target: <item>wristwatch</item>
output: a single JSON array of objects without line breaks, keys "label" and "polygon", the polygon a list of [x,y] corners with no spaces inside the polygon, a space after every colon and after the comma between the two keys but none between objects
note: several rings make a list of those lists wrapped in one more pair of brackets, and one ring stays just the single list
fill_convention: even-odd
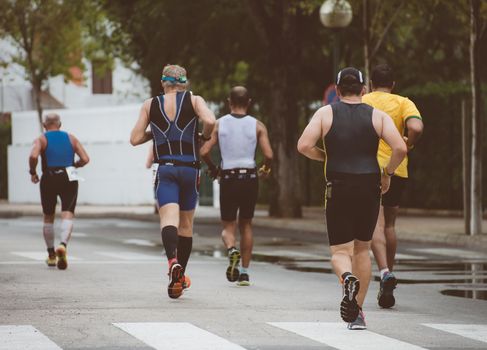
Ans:
[{"label": "wristwatch", "polygon": [[200,138],[204,141],[209,141],[211,138],[211,134],[209,137],[205,137],[203,133],[200,133]]},{"label": "wristwatch", "polygon": [[394,176],[395,174],[395,172],[390,173],[387,171],[387,167],[383,167],[385,168],[382,168],[382,174],[387,176],[390,177]]}]

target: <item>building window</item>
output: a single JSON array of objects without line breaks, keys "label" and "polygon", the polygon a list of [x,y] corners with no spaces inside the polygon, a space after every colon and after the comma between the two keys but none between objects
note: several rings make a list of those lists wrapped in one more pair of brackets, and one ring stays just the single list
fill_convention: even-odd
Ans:
[{"label": "building window", "polygon": [[112,86],[112,72],[107,66],[107,65],[102,62],[93,61],[92,64],[92,94],[112,94],[113,89]]}]

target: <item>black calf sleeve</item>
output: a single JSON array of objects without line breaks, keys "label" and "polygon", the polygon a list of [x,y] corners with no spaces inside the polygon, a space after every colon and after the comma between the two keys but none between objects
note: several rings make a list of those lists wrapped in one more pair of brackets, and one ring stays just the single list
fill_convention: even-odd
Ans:
[{"label": "black calf sleeve", "polygon": [[192,248],[193,238],[191,237],[187,237],[179,236],[178,244],[177,249],[177,259],[183,268],[185,270],[189,259]]},{"label": "black calf sleeve", "polygon": [[168,260],[170,260],[176,257],[176,252],[178,245],[178,229],[174,226],[165,226],[164,228],[163,226],[161,233],[163,245],[165,249],[166,255]]}]

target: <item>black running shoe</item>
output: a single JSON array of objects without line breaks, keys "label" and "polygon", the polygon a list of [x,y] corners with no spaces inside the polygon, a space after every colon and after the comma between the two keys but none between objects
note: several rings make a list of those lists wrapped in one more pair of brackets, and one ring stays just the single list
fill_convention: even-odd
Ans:
[{"label": "black running shoe", "polygon": [[239,274],[240,253],[236,248],[229,253],[229,265],[226,271],[226,276],[228,281],[233,282],[237,281],[239,277],[240,273]]},{"label": "black running shoe", "polygon": [[241,273],[238,280],[237,285],[242,286],[250,286],[249,275],[246,273]]},{"label": "black running shoe", "polygon": [[395,289],[397,284],[397,280],[393,273],[387,272],[384,276],[380,283],[380,289],[378,295],[378,303],[380,307],[385,308],[390,308],[395,305],[395,299],[393,294],[393,290]]},{"label": "black running shoe", "polygon": [[182,266],[176,262],[171,265],[169,272],[169,276],[168,293],[169,297],[174,299],[178,298],[182,295],[183,291],[183,286],[184,272]]},{"label": "black running shoe", "polygon": [[343,285],[343,292],[344,294],[340,306],[340,312],[341,316],[344,321],[349,323],[354,321],[357,319],[360,310],[356,300],[356,297],[359,291],[360,287],[360,283],[357,277],[351,274],[344,278]]}]

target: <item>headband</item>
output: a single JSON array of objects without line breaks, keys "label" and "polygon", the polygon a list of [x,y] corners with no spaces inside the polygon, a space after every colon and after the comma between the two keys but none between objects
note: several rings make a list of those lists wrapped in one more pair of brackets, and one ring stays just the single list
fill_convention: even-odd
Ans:
[{"label": "headband", "polygon": [[185,76],[181,76],[178,78],[173,77],[164,75],[163,74],[161,80],[163,81],[167,81],[173,83],[186,83],[187,81],[187,77]]}]

